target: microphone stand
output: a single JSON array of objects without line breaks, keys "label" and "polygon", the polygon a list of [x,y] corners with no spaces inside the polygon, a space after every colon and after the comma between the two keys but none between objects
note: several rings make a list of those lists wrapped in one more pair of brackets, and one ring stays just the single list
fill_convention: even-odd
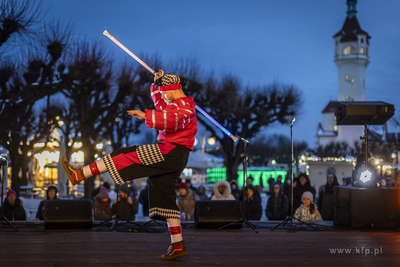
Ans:
[{"label": "microphone stand", "polygon": [[256,233],[258,233],[258,231],[253,224],[248,221],[246,217],[245,210],[245,200],[247,196],[248,192],[247,176],[248,158],[247,149],[250,145],[249,141],[241,137],[240,139],[244,142],[244,150],[243,167],[243,187],[245,190],[242,195],[242,207],[243,217],[244,223],[250,226],[255,232]]},{"label": "microphone stand", "polygon": [[[116,225],[118,225],[118,220],[123,220],[131,223],[135,225],[140,225],[130,220],[125,219],[119,216],[120,206],[119,193],[119,185],[116,185],[116,200],[117,200],[116,204],[115,204],[117,208],[116,207],[117,212],[114,218],[113,217],[113,222],[110,228],[111,232],[113,230]],[[118,150],[121,146],[121,142],[120,123],[120,118],[118,117],[114,119],[117,126],[117,148]]]},{"label": "microphone stand", "polygon": [[248,192],[247,177],[247,172],[248,160],[247,149],[250,145],[249,141],[241,137],[240,139],[244,142],[244,149],[243,168],[243,181],[242,202],[242,216],[244,217],[237,221],[232,222],[222,227],[218,228],[218,229],[222,229],[239,222],[244,222],[242,223],[246,224],[252,228],[255,232],[256,233],[258,233],[258,231],[254,225],[247,220],[245,213],[245,200]]},{"label": "microphone stand", "polygon": [[294,155],[293,142],[293,123],[295,119],[296,118],[292,117],[290,123],[290,129],[291,149],[290,165],[291,181],[291,190],[290,205],[291,209],[290,216],[273,228],[270,230],[272,231],[282,225],[283,227],[289,224],[289,227],[293,227],[293,221],[295,220],[299,222],[301,223],[299,224],[305,224],[317,230],[317,228],[295,217],[294,218],[293,205],[293,179],[294,181],[293,174]]},{"label": "microphone stand", "polygon": [[0,222],[0,226],[3,226],[3,220],[7,222],[15,231],[18,231],[18,229],[5,217],[3,213],[4,211],[3,203],[4,189],[4,182],[6,175],[5,175],[7,171],[7,163],[6,159],[1,156],[0,157],[0,165],[2,169],[1,170],[1,203]]},{"label": "microphone stand", "polygon": [[[119,185],[116,185],[116,201],[117,199],[116,206],[117,207],[116,209],[117,211],[115,217],[113,218],[113,222],[110,228],[110,230],[113,230],[116,225],[118,225],[118,220],[119,214],[118,216],[119,210],[119,199],[118,201],[119,195]],[[117,127],[117,151],[120,147],[120,118],[118,117],[114,119]]]}]

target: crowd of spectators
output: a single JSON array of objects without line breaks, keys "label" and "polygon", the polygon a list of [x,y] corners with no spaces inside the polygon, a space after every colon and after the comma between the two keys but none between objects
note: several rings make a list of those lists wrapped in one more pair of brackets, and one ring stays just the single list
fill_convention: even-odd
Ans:
[{"label": "crowd of spectators", "polygon": [[[271,177],[267,180],[269,188],[262,191],[262,175],[257,186],[253,185],[254,179],[251,175],[246,179],[247,185],[247,190],[243,190],[235,179],[229,182],[222,180],[217,181],[212,189],[202,184],[194,187],[190,179],[178,179],[176,184],[177,204],[181,212],[181,220],[194,220],[194,214],[196,201],[238,200],[244,203],[245,217],[249,220],[260,220],[263,212],[268,220],[284,220],[293,213],[293,218],[304,221],[334,220],[335,186],[340,186],[338,179],[334,173],[327,173],[326,183],[320,186],[317,192],[311,184],[309,176],[301,172],[293,181],[293,190],[291,186],[291,180],[288,176],[282,181],[283,177],[279,175],[276,180]],[[139,209],[139,202],[142,206],[143,218],[149,218],[149,197],[148,193],[149,181],[147,180],[146,185],[139,191],[134,181],[128,181],[118,186],[118,194],[113,202],[110,198],[110,185],[106,182],[94,190],[92,195],[93,205],[93,216],[94,220],[106,221],[116,217],[121,219],[134,221]],[[3,202],[3,214],[9,221],[22,220],[29,220],[27,209],[23,207],[23,201],[17,197],[15,191],[9,189]],[[36,213],[35,220],[44,220],[44,207],[45,201],[51,201],[57,199],[57,186],[48,186],[46,193],[46,198],[40,202]],[[395,180],[389,175],[385,174],[381,182],[384,187],[400,187],[399,179]],[[351,177],[343,177],[341,186],[352,186]],[[268,197],[264,211],[262,210],[262,199],[261,194],[266,194]],[[293,192],[293,208],[291,204],[291,192]]]}]

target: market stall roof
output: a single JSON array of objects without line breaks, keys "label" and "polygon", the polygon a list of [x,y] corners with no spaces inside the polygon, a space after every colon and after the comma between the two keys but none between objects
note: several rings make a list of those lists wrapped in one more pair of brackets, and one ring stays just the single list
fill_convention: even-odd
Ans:
[{"label": "market stall roof", "polygon": [[201,169],[214,168],[223,167],[223,159],[205,152],[203,154],[201,150],[196,150],[198,151],[194,151],[189,154],[189,158],[187,166],[189,168],[197,168]]}]

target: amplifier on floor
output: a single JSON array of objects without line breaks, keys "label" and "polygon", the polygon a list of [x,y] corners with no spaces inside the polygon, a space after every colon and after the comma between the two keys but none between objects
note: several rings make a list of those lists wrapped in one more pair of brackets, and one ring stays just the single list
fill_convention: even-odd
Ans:
[{"label": "amplifier on floor", "polygon": [[334,210],[335,214],[334,219],[335,224],[346,226],[357,229],[358,228],[400,228],[400,189],[394,188],[362,188],[343,186],[337,186],[335,190],[335,206]]},{"label": "amplifier on floor", "polygon": [[90,229],[92,226],[92,201],[89,199],[80,199],[78,200],[46,200],[44,204],[44,225],[45,229]]},{"label": "amplifier on floor", "polygon": [[205,201],[196,201],[194,217],[195,217],[195,228],[218,229],[241,229],[243,222],[243,217],[242,212],[241,205],[240,201],[234,200],[209,200]]}]

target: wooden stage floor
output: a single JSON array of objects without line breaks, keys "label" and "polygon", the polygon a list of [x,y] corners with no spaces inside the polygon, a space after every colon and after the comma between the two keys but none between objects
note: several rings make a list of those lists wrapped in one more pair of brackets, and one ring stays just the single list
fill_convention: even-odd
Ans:
[{"label": "wooden stage floor", "polygon": [[143,222],[139,225],[120,223],[111,231],[108,224],[96,225],[87,230],[45,230],[43,223],[17,222],[18,232],[5,223],[0,228],[0,266],[131,266],[241,266],[245,267],[262,266],[350,266],[354,267],[375,266],[400,266],[400,230],[354,230],[346,228],[334,227],[330,221],[313,228],[294,224],[290,227],[278,228],[273,231],[270,230],[280,222],[252,222],[258,229],[258,235],[247,224],[240,229],[196,229],[193,223],[184,224],[183,235],[189,252],[188,256],[172,261],[161,261],[158,256],[165,252],[170,242],[169,233],[160,225],[151,224],[147,227],[143,227]]}]

